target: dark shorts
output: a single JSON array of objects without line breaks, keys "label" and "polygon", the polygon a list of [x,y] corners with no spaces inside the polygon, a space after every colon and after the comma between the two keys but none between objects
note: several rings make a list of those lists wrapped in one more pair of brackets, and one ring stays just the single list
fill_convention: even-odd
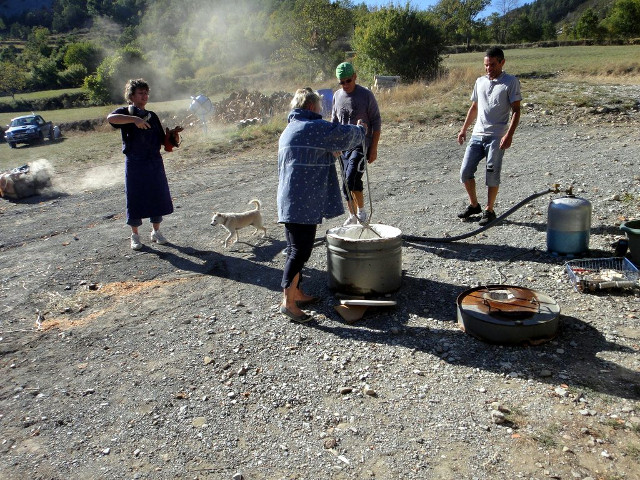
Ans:
[{"label": "dark shorts", "polygon": [[343,170],[343,192],[346,198],[349,200],[347,189],[351,191],[363,192],[364,187],[362,179],[366,168],[365,162],[366,162],[362,146],[360,146],[355,149],[345,152],[341,155],[341,159]]}]

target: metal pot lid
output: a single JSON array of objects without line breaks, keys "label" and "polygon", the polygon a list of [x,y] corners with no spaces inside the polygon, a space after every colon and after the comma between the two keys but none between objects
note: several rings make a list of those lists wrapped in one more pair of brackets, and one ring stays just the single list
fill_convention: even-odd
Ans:
[{"label": "metal pot lid", "polygon": [[459,295],[457,299],[458,313],[458,321],[463,330],[481,339],[497,343],[532,343],[544,341],[554,337],[557,331],[559,321],[560,307],[552,298],[540,292],[522,287],[506,285],[489,285],[474,288],[466,291]]}]

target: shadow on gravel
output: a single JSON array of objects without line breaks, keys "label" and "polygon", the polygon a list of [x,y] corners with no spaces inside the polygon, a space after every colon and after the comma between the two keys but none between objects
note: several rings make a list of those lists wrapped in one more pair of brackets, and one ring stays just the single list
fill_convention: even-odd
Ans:
[{"label": "shadow on gravel", "polygon": [[[559,265],[578,257],[571,257],[554,254],[537,248],[525,248],[502,245],[456,243],[418,243],[406,242],[406,244],[416,249],[447,259],[455,259],[475,262],[487,260],[492,260],[498,262],[504,262],[504,266],[509,263],[518,260],[532,261],[540,264]],[[578,258],[608,258],[614,256],[614,252],[597,249],[590,249],[588,253]],[[502,265],[496,265],[499,270]]]},{"label": "shadow on gravel", "polygon": [[[280,252],[284,247],[284,242],[276,242],[272,245],[261,247],[246,244],[252,247],[254,257],[248,258],[239,258],[231,254],[227,255],[210,250],[203,250],[179,245],[169,242],[165,246],[174,249],[177,253],[170,251],[154,249],[144,245],[141,251],[147,253],[156,255],[160,259],[168,262],[175,267],[184,271],[230,279],[243,283],[252,284],[280,292],[280,281],[283,273],[280,268],[275,268],[256,262],[259,257],[275,256],[276,252]],[[264,248],[268,249],[268,253],[258,253]]]},{"label": "shadow on gravel", "polygon": [[479,261],[490,260],[507,262],[511,261],[524,259],[541,263],[553,264],[564,263],[565,260],[561,257],[553,256],[537,248],[524,248],[505,245],[485,244],[474,244],[453,242],[449,243],[421,243],[405,242],[405,244],[417,249],[445,259],[456,259],[474,262]]},{"label": "shadow on gravel", "polygon": [[21,204],[32,205],[36,205],[40,203],[63,198],[71,196],[65,192],[56,191],[52,189],[47,189],[45,192],[19,199],[13,199],[6,197],[2,197],[2,199],[14,204],[23,205]]},{"label": "shadow on gravel", "polygon": [[[543,222],[524,222],[512,221],[507,219],[502,222],[504,224],[509,224],[517,226],[528,227],[540,232],[547,232],[547,223]],[[603,226],[593,227],[589,230],[591,235],[623,235],[619,227],[612,225],[610,226]]]},{"label": "shadow on gravel", "polygon": [[515,372],[522,376],[557,386],[565,383],[573,390],[575,401],[579,401],[581,391],[591,391],[634,400],[640,400],[640,373],[599,357],[602,352],[616,352],[635,353],[633,349],[608,340],[595,328],[578,318],[561,315],[558,336],[552,341],[536,346],[524,345],[520,346],[496,345],[486,343],[460,331],[409,325],[411,314],[428,317],[430,322],[456,322],[456,298],[465,288],[454,285],[404,275],[402,290],[397,295],[398,307],[379,310],[355,324],[351,325],[338,321],[313,327],[329,334],[357,341],[394,345],[433,355],[453,365],[461,365],[505,375]]},{"label": "shadow on gravel", "polygon": [[[530,378],[555,386],[566,385],[573,395],[574,401],[579,402],[582,397],[593,392],[634,400],[640,400],[640,373],[634,371],[598,357],[599,353],[609,351],[634,352],[630,348],[606,340],[602,334],[588,324],[574,317],[561,316],[561,325],[558,337],[551,342],[536,346],[504,346],[485,343],[460,331],[409,326],[404,326],[395,333],[381,327],[381,317],[364,320],[355,325],[337,324],[313,326],[318,330],[350,340],[394,345],[433,355],[452,365],[462,365],[507,376],[516,371],[520,377]],[[557,353],[560,348],[565,353]]]}]

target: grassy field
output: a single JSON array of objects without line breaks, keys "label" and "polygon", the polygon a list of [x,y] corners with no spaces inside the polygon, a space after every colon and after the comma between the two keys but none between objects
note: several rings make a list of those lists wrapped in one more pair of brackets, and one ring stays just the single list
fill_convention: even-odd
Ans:
[{"label": "grassy field", "polygon": [[[506,70],[519,76],[522,84],[523,101],[535,104],[537,109],[555,111],[573,107],[595,107],[603,105],[613,105],[623,110],[633,108],[640,102],[636,89],[629,94],[630,86],[640,85],[640,74],[637,60],[640,56],[640,46],[590,46],[508,50]],[[449,55],[444,61],[449,73],[435,82],[403,85],[391,92],[378,92],[377,97],[385,125],[410,123],[420,125],[462,122],[469,106],[469,97],[475,78],[483,74],[482,53]],[[12,150],[5,144],[0,144],[0,171],[41,158],[49,158],[63,169],[102,162],[122,162],[118,133],[106,127],[100,131],[85,133],[69,132],[62,141],[35,146],[22,146]],[[209,127],[209,135],[203,136],[197,127],[186,130],[184,146],[175,158],[200,158],[257,145],[272,145],[285,125],[284,115],[266,124],[238,130],[232,125]],[[103,118],[116,106],[109,106],[42,112],[43,116],[56,124],[88,119]],[[149,108],[157,112],[187,111],[190,98],[168,102],[150,102]],[[0,124],[6,125],[9,119],[19,114],[0,114]],[[293,80],[291,85],[281,85],[283,91],[293,91],[299,86]]]},{"label": "grassy field", "polygon": [[[53,142],[46,140],[43,144],[20,145],[13,150],[5,143],[0,143],[0,172],[43,159],[49,161],[55,168],[57,173],[66,174],[71,178],[77,173],[98,166],[121,166],[125,162],[121,150],[121,140],[120,133],[110,127],[106,126],[97,130],[88,132],[73,132]],[[174,164],[182,164],[187,165],[191,162],[209,158],[234,151],[239,151],[265,144],[277,146],[277,140],[287,121],[283,118],[262,126],[248,127],[239,131],[234,125],[217,126],[209,126],[208,131],[205,135],[197,124],[182,133],[182,146],[170,154],[165,154],[165,160]]]},{"label": "grassy field", "polygon": [[[47,121],[51,121],[55,124],[71,122],[90,119],[103,118],[120,105],[109,105],[105,106],[56,110],[39,112]],[[165,102],[149,102],[149,109],[158,112],[187,110],[191,100],[188,98],[181,100],[176,100]],[[8,113],[0,113],[0,125],[8,125],[11,119],[21,115],[27,114],[31,112],[12,112]]]},{"label": "grassy field", "polygon": [[[573,78],[580,78],[588,81],[591,76],[596,82],[603,77],[613,77],[618,82],[625,83],[630,82],[636,84],[640,83],[640,45],[626,45],[624,46],[579,46],[506,50],[505,55],[506,61],[505,68],[509,73],[524,77],[544,77],[561,74]],[[471,68],[483,74],[483,53],[474,52],[447,56],[444,60],[444,66],[450,69],[464,69]]]},{"label": "grassy field", "polygon": [[[82,92],[82,88],[75,88],[71,89],[46,90],[37,92],[32,92],[21,94],[16,94],[15,99],[18,100],[34,100],[59,96],[65,94],[74,94]],[[10,96],[0,96],[0,104],[4,103],[7,104],[11,103],[14,99]]]}]

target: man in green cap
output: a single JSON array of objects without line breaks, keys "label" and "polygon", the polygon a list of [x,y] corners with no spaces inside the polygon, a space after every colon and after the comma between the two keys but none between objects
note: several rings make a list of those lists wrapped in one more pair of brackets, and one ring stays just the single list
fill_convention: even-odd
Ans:
[{"label": "man in green cap", "polygon": [[336,123],[356,125],[360,119],[367,127],[365,145],[360,145],[352,150],[342,152],[341,157],[344,175],[343,182],[343,190],[347,201],[350,214],[344,225],[363,223],[367,222],[367,213],[364,208],[363,183],[362,179],[365,169],[365,161],[371,163],[377,159],[377,150],[381,129],[381,118],[378,105],[372,91],[356,83],[357,75],[352,64],[348,62],[343,62],[336,67],[336,76],[341,86],[333,95],[332,112],[332,122]]}]

